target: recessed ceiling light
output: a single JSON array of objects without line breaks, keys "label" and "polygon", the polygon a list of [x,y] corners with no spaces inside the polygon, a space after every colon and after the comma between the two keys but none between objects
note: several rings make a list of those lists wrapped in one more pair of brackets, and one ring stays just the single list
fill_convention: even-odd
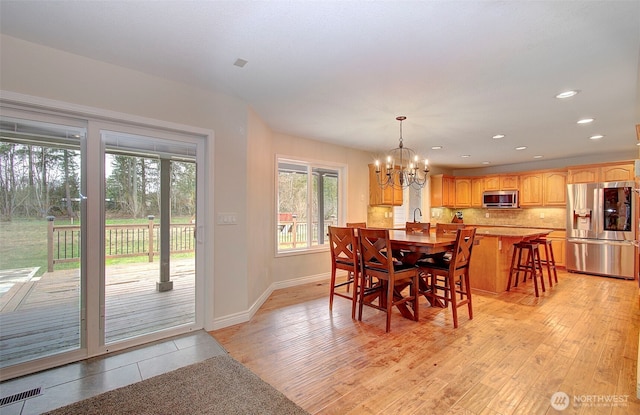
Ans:
[{"label": "recessed ceiling light", "polygon": [[597,134],[599,135],[594,135],[590,137],[588,137],[592,140],[596,140],[600,139],[604,137],[603,135]]},{"label": "recessed ceiling light", "polygon": [[564,91],[556,95],[555,97],[559,99],[564,99],[572,97],[576,95],[581,91],[578,90],[567,90],[569,91]]},{"label": "recessed ceiling light", "polygon": [[439,150],[443,148],[442,146],[432,146],[431,149],[434,150]]},{"label": "recessed ceiling light", "polygon": [[461,155],[462,158],[468,158],[471,156],[467,154],[464,155]]},{"label": "recessed ceiling light", "polygon": [[506,136],[503,134],[497,134],[492,137],[494,139],[498,139],[503,138]]},{"label": "recessed ceiling light", "polygon": [[580,120],[576,122],[579,124],[586,124],[590,123],[594,121],[594,118],[585,118],[584,119],[580,119]]},{"label": "recessed ceiling light", "polygon": [[238,58],[234,63],[235,66],[242,68],[248,63],[248,61],[243,59]]},{"label": "recessed ceiling light", "polygon": [[520,147],[516,147],[515,150],[523,150],[527,148],[526,146],[518,146]]},{"label": "recessed ceiling light", "polygon": [[483,161],[482,163],[483,165],[487,165],[491,163],[488,161]]},{"label": "recessed ceiling light", "polygon": [[535,159],[539,159],[544,157],[541,155],[536,155],[532,157]]}]

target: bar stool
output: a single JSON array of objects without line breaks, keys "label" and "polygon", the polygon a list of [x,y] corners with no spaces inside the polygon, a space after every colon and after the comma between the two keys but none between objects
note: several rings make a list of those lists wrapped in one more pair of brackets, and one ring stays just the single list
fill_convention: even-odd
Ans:
[{"label": "bar stool", "polygon": [[[529,273],[534,281],[535,296],[539,298],[539,293],[537,277],[540,276],[541,287],[543,292],[546,292],[545,288],[538,243],[531,241],[523,241],[513,245],[514,249],[511,264],[508,282],[507,291],[510,291],[511,286],[515,272],[515,279],[514,286],[517,287],[520,271],[524,272],[524,281],[526,281],[527,276]],[[526,250],[526,261],[522,263],[522,255]]]},{"label": "bar stool", "polygon": [[539,238],[532,241],[539,244],[544,247],[545,253],[545,258],[541,260],[541,264],[546,267],[547,270],[549,283],[550,287],[553,287],[552,276],[552,270],[553,272],[553,279],[557,285],[558,281],[555,260],[554,254],[553,252],[552,241],[546,238]]}]

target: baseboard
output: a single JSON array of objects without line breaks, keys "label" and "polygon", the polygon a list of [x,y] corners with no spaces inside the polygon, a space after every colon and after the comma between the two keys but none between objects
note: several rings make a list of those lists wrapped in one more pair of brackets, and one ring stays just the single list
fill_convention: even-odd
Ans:
[{"label": "baseboard", "polygon": [[231,314],[214,319],[212,330],[220,329],[234,325],[244,323],[249,321],[266,301],[273,292],[279,289],[287,288],[304,284],[322,281],[327,281],[330,277],[330,273],[324,273],[282,281],[278,281],[271,284],[251,306],[248,310]]}]

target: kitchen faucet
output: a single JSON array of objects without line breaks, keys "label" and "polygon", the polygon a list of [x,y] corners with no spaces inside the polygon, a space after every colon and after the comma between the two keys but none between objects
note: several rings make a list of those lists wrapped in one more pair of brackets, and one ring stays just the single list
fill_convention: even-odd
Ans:
[{"label": "kitchen faucet", "polygon": [[419,211],[420,215],[420,218],[422,218],[422,213],[420,208],[416,208],[415,210],[414,208],[413,217],[413,221],[415,224],[416,220],[416,211]]}]

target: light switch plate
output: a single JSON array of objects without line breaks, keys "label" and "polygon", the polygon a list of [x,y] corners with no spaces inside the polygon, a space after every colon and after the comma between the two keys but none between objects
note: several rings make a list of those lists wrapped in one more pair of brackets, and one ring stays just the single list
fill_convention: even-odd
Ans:
[{"label": "light switch plate", "polygon": [[237,213],[231,212],[233,213],[218,213],[217,218],[217,224],[222,225],[233,225],[237,224]]}]

